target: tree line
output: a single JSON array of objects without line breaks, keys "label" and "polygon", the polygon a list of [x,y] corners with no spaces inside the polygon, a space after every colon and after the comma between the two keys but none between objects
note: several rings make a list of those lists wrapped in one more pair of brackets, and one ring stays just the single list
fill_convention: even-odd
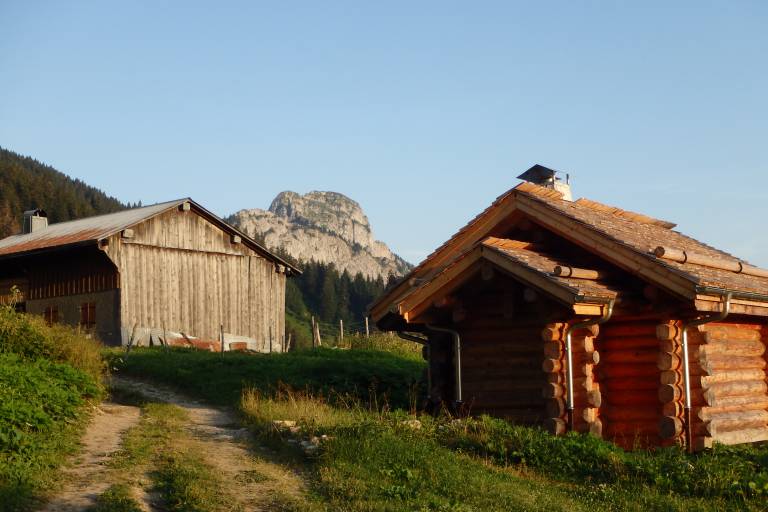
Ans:
[{"label": "tree line", "polygon": [[23,156],[0,147],[0,238],[20,233],[23,211],[39,207],[45,210],[51,223],[59,222],[122,210],[132,206],[125,204],[80,180],[71,178],[57,170],[30,157]]}]

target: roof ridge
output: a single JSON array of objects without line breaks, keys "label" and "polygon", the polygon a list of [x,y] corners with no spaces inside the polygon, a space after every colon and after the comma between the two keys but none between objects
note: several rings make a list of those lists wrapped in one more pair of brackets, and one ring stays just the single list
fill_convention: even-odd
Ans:
[{"label": "roof ridge", "polygon": [[563,200],[563,194],[556,190],[540,186],[530,182],[522,182],[512,189],[514,190],[550,199],[558,199]]},{"label": "roof ridge", "polygon": [[612,215],[644,224],[650,224],[662,227],[666,229],[672,229],[678,225],[668,221],[662,220],[643,214],[627,210],[585,198],[579,198],[573,203],[586,207],[595,211],[612,214]]}]

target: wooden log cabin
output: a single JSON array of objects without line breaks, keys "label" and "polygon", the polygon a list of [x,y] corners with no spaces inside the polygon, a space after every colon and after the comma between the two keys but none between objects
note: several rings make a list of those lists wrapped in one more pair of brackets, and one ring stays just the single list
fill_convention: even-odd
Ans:
[{"label": "wooden log cabin", "polygon": [[0,240],[0,303],[11,301],[11,288],[16,287],[21,294],[17,309],[44,316],[49,323],[60,322],[78,326],[110,345],[166,343],[221,349],[221,325],[224,331],[224,349],[243,348],[259,351],[282,351],[284,347],[285,277],[300,271],[189,198],[105,215],[49,225],[42,210],[25,211],[24,233]]},{"label": "wooden log cabin", "polygon": [[381,330],[397,331],[404,337],[424,344],[429,366],[429,399],[433,407],[445,404],[472,414],[490,414],[524,424],[541,425],[556,435],[572,430],[592,433],[627,447],[684,444],[691,450],[709,447],[714,443],[735,444],[768,440],[768,396],[766,347],[768,343],[768,272],[673,230],[674,224],[585,199],[571,200],[569,191],[550,169],[536,165],[521,177],[529,179],[501,196],[371,306],[371,315]]}]

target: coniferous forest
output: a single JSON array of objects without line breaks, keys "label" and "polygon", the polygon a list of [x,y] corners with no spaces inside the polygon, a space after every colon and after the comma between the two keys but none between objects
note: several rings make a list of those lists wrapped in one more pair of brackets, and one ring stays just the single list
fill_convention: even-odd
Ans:
[{"label": "coniferous forest", "polygon": [[23,211],[34,208],[41,208],[45,210],[51,223],[61,222],[74,219],[118,211],[127,208],[126,204],[79,180],[71,178],[57,170],[34,159],[0,148],[0,239],[20,232]]}]

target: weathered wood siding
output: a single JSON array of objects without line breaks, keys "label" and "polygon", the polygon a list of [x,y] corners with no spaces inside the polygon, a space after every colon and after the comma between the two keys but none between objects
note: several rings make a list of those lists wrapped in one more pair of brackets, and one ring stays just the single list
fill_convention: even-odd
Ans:
[{"label": "weathered wood siding", "polygon": [[106,251],[118,267],[121,275],[121,316],[125,343],[135,329],[165,329],[215,341],[219,336],[219,327],[222,323],[226,333],[255,339],[260,350],[269,350],[271,333],[273,351],[281,351],[284,334],[285,274],[276,271],[276,265],[241,243],[232,243],[229,234],[193,211],[172,210],[135,226],[132,238],[124,238],[119,234],[112,237]]}]

